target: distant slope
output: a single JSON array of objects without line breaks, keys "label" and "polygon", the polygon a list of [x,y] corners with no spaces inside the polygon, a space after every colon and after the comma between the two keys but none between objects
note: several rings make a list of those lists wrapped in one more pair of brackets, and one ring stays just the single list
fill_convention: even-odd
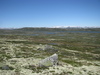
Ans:
[{"label": "distant slope", "polygon": [[30,28],[32,27],[28,28],[30,27],[24,27],[26,28],[13,29],[0,29],[0,34],[26,34],[32,32],[36,32],[47,31],[52,32],[65,31],[100,31],[100,28]]}]

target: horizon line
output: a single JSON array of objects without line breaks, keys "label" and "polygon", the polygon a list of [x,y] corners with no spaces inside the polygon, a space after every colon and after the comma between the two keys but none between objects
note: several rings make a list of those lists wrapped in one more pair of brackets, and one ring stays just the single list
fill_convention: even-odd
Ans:
[{"label": "horizon line", "polygon": [[14,29],[27,28],[100,28],[100,26],[53,26],[51,27],[0,27],[0,29]]}]

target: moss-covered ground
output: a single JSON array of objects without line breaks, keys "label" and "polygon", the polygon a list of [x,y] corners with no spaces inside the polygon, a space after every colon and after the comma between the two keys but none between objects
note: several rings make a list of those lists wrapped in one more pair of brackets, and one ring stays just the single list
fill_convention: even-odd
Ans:
[{"label": "moss-covered ground", "polygon": [[[50,29],[42,28],[44,29],[21,28],[23,29],[7,30],[7,29],[5,30],[1,29],[0,36],[0,75],[100,75],[100,33],[92,33],[92,31],[96,31],[96,29],[75,29],[68,30],[70,29],[65,30],[61,29]],[[37,66],[39,62],[40,61],[45,58],[55,53],[58,54],[58,62],[59,62],[58,66],[44,67],[41,68]],[[84,31],[91,31],[91,33],[89,32],[81,32]],[[46,45],[49,48],[45,48]],[[69,32],[69,31],[73,31],[74,32]],[[4,68],[6,65],[6,69]],[[97,30],[99,30],[98,28]],[[77,31],[79,32],[76,32]]]}]

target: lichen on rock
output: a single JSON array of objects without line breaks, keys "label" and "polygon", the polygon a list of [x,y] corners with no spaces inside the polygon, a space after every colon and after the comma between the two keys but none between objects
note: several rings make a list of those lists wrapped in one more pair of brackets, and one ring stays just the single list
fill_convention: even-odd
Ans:
[{"label": "lichen on rock", "polygon": [[51,55],[51,56],[44,59],[40,61],[38,66],[40,67],[44,66],[48,67],[49,66],[57,65],[58,61],[58,55],[56,54],[55,54]]}]

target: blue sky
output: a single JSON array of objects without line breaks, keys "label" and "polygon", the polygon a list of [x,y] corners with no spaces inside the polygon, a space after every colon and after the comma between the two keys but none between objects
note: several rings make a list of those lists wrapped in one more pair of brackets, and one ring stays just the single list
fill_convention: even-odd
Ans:
[{"label": "blue sky", "polygon": [[0,0],[0,28],[12,28],[29,27],[46,27],[63,26],[80,26],[85,27],[83,26],[94,27],[100,27],[100,0]]}]

